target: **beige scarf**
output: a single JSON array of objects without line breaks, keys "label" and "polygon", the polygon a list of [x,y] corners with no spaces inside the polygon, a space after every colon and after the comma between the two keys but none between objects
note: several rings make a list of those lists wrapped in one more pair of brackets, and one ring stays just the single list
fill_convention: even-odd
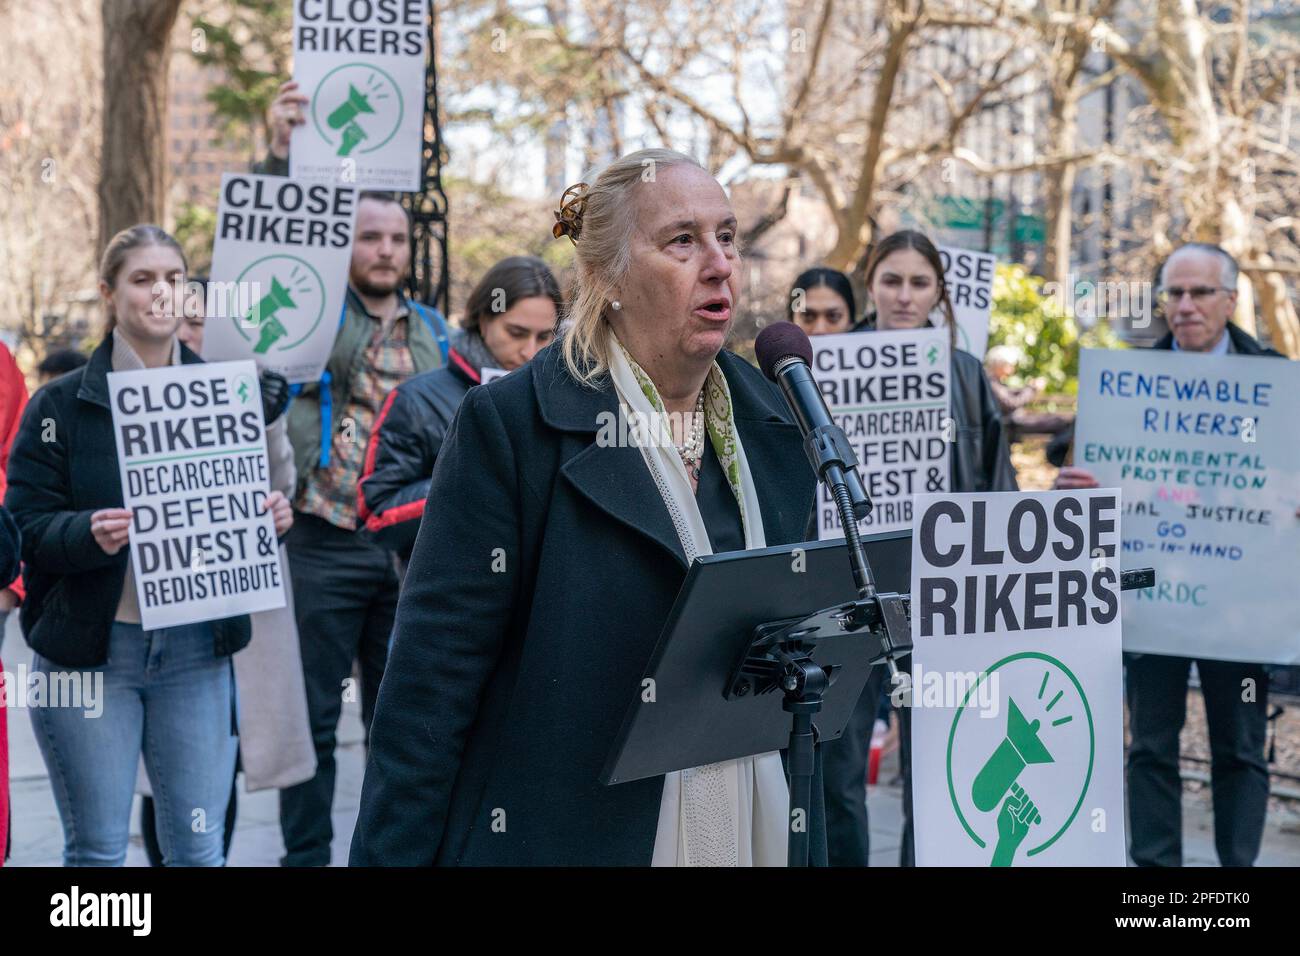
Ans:
[{"label": "beige scarf", "polygon": [[[779,753],[764,754],[665,774],[652,866],[786,866],[789,806],[787,785]],[[733,420],[731,397],[726,379],[715,361],[705,382],[705,418],[708,435],[740,508],[746,550],[766,547],[760,511],[749,466]],[[640,450],[672,520],[689,564],[698,556],[712,554],[709,536],[682,460],[671,442],[642,442]],[[625,412],[635,414],[631,421],[663,423],[662,429],[651,429],[651,435],[668,434],[664,406],[655,385],[611,333],[610,375]]]}]

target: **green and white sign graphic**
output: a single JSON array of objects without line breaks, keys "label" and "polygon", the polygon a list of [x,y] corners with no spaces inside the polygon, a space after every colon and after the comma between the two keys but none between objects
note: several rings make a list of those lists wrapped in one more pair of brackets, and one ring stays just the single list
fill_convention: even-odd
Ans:
[{"label": "green and white sign graphic", "polygon": [[[863,534],[911,528],[913,494],[946,491],[949,486],[949,454],[955,429],[950,420],[950,348],[947,330],[928,328],[919,330],[827,335],[813,337],[813,374],[833,419],[845,432],[858,457],[861,477],[874,505],[872,513],[858,523]],[[844,537],[837,508],[824,487],[819,486],[818,535],[821,540]]]},{"label": "green and white sign graphic", "polygon": [[130,553],[142,624],[148,630],[285,607],[285,588],[273,518],[263,507],[270,491],[265,431],[257,369],[251,361],[196,364],[108,374],[110,401],[125,507],[131,508]]},{"label": "green and white sign graphic", "polygon": [[983,360],[987,347],[993,300],[993,288],[996,260],[994,254],[945,246],[938,249],[944,268],[944,277],[957,325],[957,347]]},{"label": "green and white sign graphic", "polygon": [[346,295],[355,209],[355,190],[321,184],[304,184],[282,177],[228,174],[223,178],[202,355],[210,361],[248,358],[287,377],[291,383],[318,381],[329,358]]},{"label": "green and white sign graphic", "polygon": [[366,0],[350,3],[297,0],[294,10],[294,77],[309,100],[305,123],[294,130],[290,152],[290,175],[296,179],[383,190],[414,191],[420,188],[428,0]]},{"label": "green and white sign graphic", "polygon": [[1122,682],[1119,582],[1119,491],[1091,491],[916,496],[913,535],[912,617],[913,671],[948,694],[912,694],[912,771],[918,865],[1124,865]]}]

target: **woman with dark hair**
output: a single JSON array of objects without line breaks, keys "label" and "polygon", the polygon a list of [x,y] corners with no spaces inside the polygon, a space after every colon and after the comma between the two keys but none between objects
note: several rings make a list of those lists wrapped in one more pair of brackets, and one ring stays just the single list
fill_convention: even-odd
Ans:
[{"label": "woman with dark hair", "polygon": [[[180,306],[166,292],[185,280],[186,263],[177,241],[157,226],[138,225],[114,235],[102,257],[99,288],[108,313],[108,332],[87,365],[41,388],[29,403],[9,459],[7,504],[22,532],[27,592],[20,616],[24,635],[34,652],[33,672],[69,676],[95,688],[100,712],[90,720],[84,707],[50,706],[31,708],[33,727],[49,773],[65,833],[65,865],[121,866],[125,860],[137,764],[142,752],[156,798],[159,839],[167,866],[223,864],[222,829],[236,759],[235,700],[231,655],[249,643],[250,625],[246,616],[144,631],[129,559],[132,512],[124,507],[107,380],[109,372],[201,363],[201,359],[177,340]],[[275,491],[265,501],[279,535],[293,522],[289,502]]]},{"label": "woman with dark hair", "polygon": [[856,318],[855,296],[848,276],[837,270],[826,267],[813,267],[800,274],[791,288],[788,304],[788,319],[801,327],[809,336],[847,332],[853,329]]},{"label": "woman with dark hair", "polygon": [[[874,309],[857,328],[883,331],[920,328],[937,324],[947,328],[952,349],[951,409],[955,427],[955,444],[951,458],[951,491],[960,492],[1018,490],[998,406],[979,358],[956,348],[956,324],[943,273],[942,261],[935,245],[921,232],[906,230],[891,234],[875,246],[868,260],[865,282]],[[933,320],[936,311],[940,317],[938,323]]]},{"label": "woman with dark hair", "polygon": [[471,292],[460,328],[452,333],[448,366],[413,376],[390,393],[374,424],[358,488],[358,513],[366,531],[406,560],[412,549],[429,490],[434,463],[450,425],[468,389],[481,382],[484,368],[511,371],[525,364],[556,335],[564,302],[554,275],[543,260],[528,255],[503,259],[490,269]]},{"label": "woman with dark hair", "polygon": [[[921,328],[937,324],[948,329],[952,355],[950,384],[954,442],[950,456],[950,491],[957,493],[1019,490],[998,405],[979,358],[956,348],[956,322],[945,282],[942,260],[933,242],[919,231],[905,230],[888,235],[873,248],[866,267],[865,284],[874,309],[857,328],[883,331]],[[911,809],[910,738],[910,710],[901,707],[900,757],[904,784],[901,865],[913,865],[914,855]]]}]

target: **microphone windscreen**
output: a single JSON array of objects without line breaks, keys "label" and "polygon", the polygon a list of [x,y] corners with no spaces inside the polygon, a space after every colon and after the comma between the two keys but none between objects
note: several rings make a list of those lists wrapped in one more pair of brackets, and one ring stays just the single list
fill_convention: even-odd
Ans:
[{"label": "microphone windscreen", "polygon": [[812,345],[808,337],[798,325],[787,321],[779,321],[766,326],[759,333],[755,341],[755,353],[763,374],[770,380],[775,381],[775,366],[783,359],[790,357],[798,357],[811,366],[813,357]]}]

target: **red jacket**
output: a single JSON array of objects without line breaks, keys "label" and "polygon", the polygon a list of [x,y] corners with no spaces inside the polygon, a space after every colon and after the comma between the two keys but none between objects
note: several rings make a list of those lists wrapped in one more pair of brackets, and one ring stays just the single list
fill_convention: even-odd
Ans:
[{"label": "red jacket", "polygon": [[[9,451],[15,437],[28,396],[25,380],[8,349],[0,344],[0,502],[7,487],[6,474]],[[9,795],[8,789],[7,709],[4,698],[5,686],[0,681],[0,865],[2,867],[8,844]],[[21,578],[8,584],[22,599],[23,593]]]},{"label": "red jacket", "polygon": [[[0,502],[7,488],[6,474],[10,449],[17,433],[20,421],[28,399],[25,379],[8,349],[0,343]],[[10,587],[22,598],[23,594],[21,579],[0,584],[0,588]]]}]

